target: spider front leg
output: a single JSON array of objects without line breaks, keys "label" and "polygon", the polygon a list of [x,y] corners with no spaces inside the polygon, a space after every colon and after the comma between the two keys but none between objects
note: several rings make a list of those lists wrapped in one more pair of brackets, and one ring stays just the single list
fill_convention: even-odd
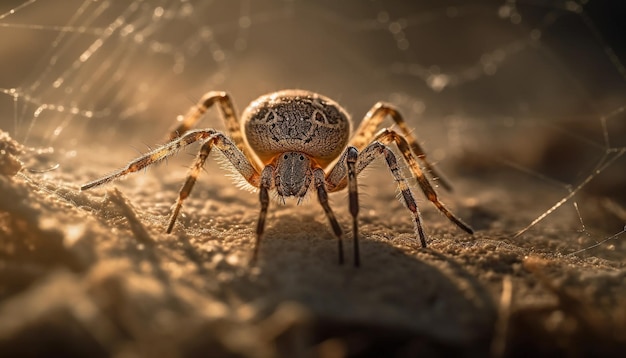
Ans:
[{"label": "spider front leg", "polygon": [[87,190],[110,182],[121,178],[127,175],[138,171],[151,165],[159,162],[175,154],[181,149],[191,144],[205,139],[210,137],[217,132],[212,129],[206,129],[189,132],[175,140],[161,146],[132,161],[124,168],[114,172],[106,176],[85,184],[81,186],[80,190]]}]

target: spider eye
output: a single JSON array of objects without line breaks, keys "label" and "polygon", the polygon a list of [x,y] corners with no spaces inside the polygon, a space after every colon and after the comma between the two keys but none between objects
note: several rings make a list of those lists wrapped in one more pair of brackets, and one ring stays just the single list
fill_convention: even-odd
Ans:
[{"label": "spider eye", "polygon": [[287,160],[288,159],[288,155],[286,153],[283,157],[284,160]]},{"label": "spider eye", "polygon": [[304,156],[302,155],[301,154],[299,158],[301,162],[302,161],[304,160]]}]

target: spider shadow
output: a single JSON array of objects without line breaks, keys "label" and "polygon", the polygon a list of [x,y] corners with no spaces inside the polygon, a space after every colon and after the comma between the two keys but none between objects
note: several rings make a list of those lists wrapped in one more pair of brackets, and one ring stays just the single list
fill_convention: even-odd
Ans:
[{"label": "spider shadow", "polygon": [[337,243],[326,223],[302,217],[284,216],[273,219],[260,246],[259,258],[253,275],[240,275],[229,288],[237,296],[257,307],[259,318],[269,316],[286,302],[295,302],[311,314],[314,322],[310,328],[314,343],[337,337],[347,343],[349,350],[366,346],[370,348],[382,347],[396,351],[418,344],[422,353],[434,349],[441,352],[462,353],[469,345],[478,350],[487,348],[492,335],[497,310],[489,292],[479,281],[452,258],[428,249],[419,249],[415,255],[386,241],[371,236],[364,232],[360,241],[362,267],[353,267],[352,239],[344,239],[346,263],[338,265]]}]

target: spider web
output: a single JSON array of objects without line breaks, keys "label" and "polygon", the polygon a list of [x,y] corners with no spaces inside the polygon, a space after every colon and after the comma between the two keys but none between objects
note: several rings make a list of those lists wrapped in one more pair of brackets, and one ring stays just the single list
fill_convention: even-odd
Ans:
[{"label": "spider web", "polygon": [[[305,88],[332,96],[352,112],[356,122],[376,101],[385,100],[398,105],[435,162],[453,177],[458,189],[455,196],[499,219],[485,222],[479,229],[499,230],[515,240],[523,240],[530,233],[558,232],[565,245],[560,253],[599,254],[591,250],[599,247],[623,257],[626,216],[626,160],[626,70],[616,11],[608,1],[422,1],[417,5],[402,1],[172,1],[109,1],[69,0],[60,5],[38,0],[4,1],[0,6],[1,67],[0,80],[0,127],[27,146],[55,148],[57,162],[71,158],[82,165],[98,160],[93,153],[122,152],[139,143],[158,143],[177,116],[208,90],[226,90],[233,96],[239,109],[261,94],[285,88]],[[498,215],[497,202],[504,197],[519,209],[506,212],[516,220]]]}]

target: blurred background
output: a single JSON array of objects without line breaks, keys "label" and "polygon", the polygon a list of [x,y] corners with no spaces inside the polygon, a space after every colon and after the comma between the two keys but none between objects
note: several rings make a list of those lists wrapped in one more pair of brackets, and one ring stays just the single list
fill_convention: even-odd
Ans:
[{"label": "blurred background", "polygon": [[[205,356],[286,357],[301,356],[402,356],[623,356],[626,339],[626,272],[626,50],[623,1],[613,0],[346,0],[192,0],[182,1],[5,0],[0,2],[0,349],[6,356]],[[191,146],[166,163],[102,189],[80,192],[80,185],[104,175],[163,142],[174,121],[209,90],[229,91],[239,113],[257,96],[289,87],[321,92],[343,104],[357,125],[377,100],[397,105],[431,160],[455,187],[453,193],[437,190],[448,207],[477,231],[472,238],[455,227],[415,188],[430,249],[418,246],[410,217],[397,199],[393,181],[383,163],[359,178],[362,268],[336,265],[336,243],[320,205],[272,205],[258,266],[247,265],[258,215],[258,196],[237,189],[211,159],[181,213],[173,235],[164,234],[164,224],[198,146]],[[350,219],[345,192],[330,197],[339,222],[349,232]],[[223,128],[217,109],[210,111],[198,126]],[[5,132],[25,147],[9,142]]]},{"label": "blurred background", "polygon": [[[239,112],[257,96],[284,88],[304,88],[330,96],[345,106],[357,124],[376,101],[388,101],[399,107],[432,159],[457,185],[459,198],[474,198],[463,204],[481,203],[484,218],[497,216],[492,206],[506,196],[516,220],[496,222],[474,218],[473,225],[480,229],[496,229],[509,236],[525,228],[563,199],[567,201],[530,229],[550,227],[558,215],[567,218],[555,226],[573,240],[569,252],[585,249],[597,243],[608,246],[623,238],[626,208],[626,80],[623,14],[618,1],[517,1],[513,0],[341,1],[253,0],[217,1],[107,1],[71,0],[60,2],[25,0],[0,3],[0,128],[27,146],[55,149],[51,161],[62,164],[56,173],[88,172],[77,176],[75,184],[119,166],[150,146],[160,143],[175,120],[209,90],[229,91]],[[216,111],[212,111],[200,126],[223,128]]]}]

